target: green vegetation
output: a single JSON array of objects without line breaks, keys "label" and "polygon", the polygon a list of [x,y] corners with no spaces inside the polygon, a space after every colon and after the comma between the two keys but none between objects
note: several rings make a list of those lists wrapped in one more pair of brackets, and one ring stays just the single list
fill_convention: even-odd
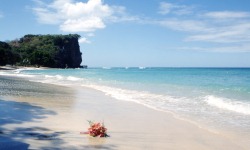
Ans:
[{"label": "green vegetation", "polygon": [[20,57],[19,54],[12,50],[12,49],[8,43],[2,42],[0,40],[0,65],[12,64],[10,65],[12,65],[19,61],[20,61]]},{"label": "green vegetation", "polygon": [[14,40],[7,43],[3,42],[0,43],[0,65],[7,65],[5,64],[28,66],[39,66],[59,68],[63,68],[68,67],[73,68],[80,67],[81,60],[81,53],[79,47],[78,39],[81,37],[77,34],[61,35],[33,35],[29,34],[17,40]]}]

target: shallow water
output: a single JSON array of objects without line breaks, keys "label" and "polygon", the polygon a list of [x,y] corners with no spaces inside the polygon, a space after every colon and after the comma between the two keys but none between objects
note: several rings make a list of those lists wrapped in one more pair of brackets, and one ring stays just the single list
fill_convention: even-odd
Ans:
[{"label": "shallow water", "polygon": [[[118,100],[135,102],[155,110],[170,112],[174,113],[179,118],[186,119],[200,126],[205,126],[211,129],[224,129],[236,131],[240,134],[250,133],[250,69],[246,68],[92,68],[88,69],[50,69],[44,70],[40,69],[30,70],[17,70],[6,74],[10,75],[27,78],[28,80],[45,83],[51,83],[60,85],[89,87],[103,92],[108,95]],[[8,93],[8,89],[1,89],[2,93]],[[28,94],[24,90],[21,94]],[[43,87],[35,87],[40,88],[43,92]]]},{"label": "shallow water", "polygon": [[[27,74],[11,72],[4,72],[9,76],[0,76],[0,82],[1,90],[5,91],[0,95],[10,100],[0,100],[0,104],[6,109],[1,109],[0,130],[4,136],[0,136],[0,141],[3,141],[2,137],[17,141],[31,144],[30,149],[56,149],[59,144],[60,148],[69,149],[79,149],[83,148],[92,149],[136,149],[140,148],[163,149],[183,149],[184,147],[192,149],[223,149],[226,145],[226,149],[249,149],[249,137],[248,133],[249,126],[248,119],[244,118],[239,118],[245,122],[239,122],[235,125],[237,118],[232,118],[232,123],[229,116],[235,112],[230,110],[226,114],[223,108],[219,114],[214,106],[215,111],[193,106],[200,106],[199,100],[195,99],[188,99],[187,97],[175,95],[162,94],[144,89],[149,87],[143,87],[143,90],[136,87],[120,86],[116,83],[110,85],[106,83],[101,84],[100,81],[95,82],[82,78],[70,75],[57,74],[62,70],[52,70],[58,73],[54,75],[48,74]],[[100,141],[79,134],[80,131],[85,131],[88,127],[87,120],[92,120],[105,121],[111,138]],[[54,86],[50,84],[43,84],[27,81],[29,80],[40,82],[68,85],[66,86]],[[219,119],[222,114],[228,115],[225,122],[222,120],[216,120],[217,114]],[[207,97],[204,101],[204,106],[211,106],[205,102],[215,98]],[[177,119],[170,117],[169,113],[165,113],[161,111],[171,112]],[[223,130],[232,131],[232,134],[226,134]],[[193,109],[188,107],[191,100]],[[22,78],[14,78],[10,76],[22,76]],[[6,93],[6,88],[10,91]],[[199,126],[199,128],[191,124]],[[209,124],[204,125],[204,122]],[[186,123],[191,122],[192,124]]]}]

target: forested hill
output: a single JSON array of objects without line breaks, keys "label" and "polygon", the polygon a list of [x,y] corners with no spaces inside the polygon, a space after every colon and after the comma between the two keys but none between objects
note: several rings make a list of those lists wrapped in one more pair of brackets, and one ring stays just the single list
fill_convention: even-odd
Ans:
[{"label": "forested hill", "polygon": [[29,34],[19,39],[8,42],[0,42],[0,65],[6,65],[6,64],[26,66],[40,66],[56,68],[79,68],[82,61],[82,59],[78,40],[81,36],[77,34],[61,35],[33,35]]}]

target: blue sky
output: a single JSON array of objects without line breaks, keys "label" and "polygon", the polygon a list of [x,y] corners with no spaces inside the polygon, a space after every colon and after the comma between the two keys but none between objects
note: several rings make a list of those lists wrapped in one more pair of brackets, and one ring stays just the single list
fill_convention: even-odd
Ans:
[{"label": "blue sky", "polygon": [[181,67],[250,67],[250,1],[248,0],[181,0],[1,0],[0,5],[0,41],[14,40],[28,34],[63,34],[76,33],[81,35],[80,44],[81,50],[83,54],[83,64],[90,66],[107,66],[105,67],[120,66],[128,67],[137,66]]}]

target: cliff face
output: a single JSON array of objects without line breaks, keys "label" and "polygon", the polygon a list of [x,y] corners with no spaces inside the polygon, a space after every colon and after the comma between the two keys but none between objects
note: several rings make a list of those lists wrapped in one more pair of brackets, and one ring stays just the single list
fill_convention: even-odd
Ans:
[{"label": "cliff face", "polygon": [[80,65],[82,61],[82,53],[80,51],[80,47],[78,42],[78,38],[66,38],[61,40],[63,41],[58,45],[60,49],[59,50],[57,53],[57,56],[58,60],[56,64],[56,67],[61,68],[76,68],[80,67]]},{"label": "cliff face", "polygon": [[65,49],[66,59],[65,64],[66,64],[71,68],[75,68],[80,67],[80,65],[82,61],[82,56],[81,58],[82,53],[80,51],[80,47],[78,41],[78,39],[76,38],[72,38],[69,42],[65,44]]},{"label": "cliff face", "polygon": [[15,63],[19,65],[30,66],[28,65],[35,66],[41,66],[57,68],[79,68],[82,61],[82,54],[80,51],[78,40],[80,36],[76,34],[70,34],[68,35],[26,35],[18,40],[16,40],[9,42],[9,44],[14,52],[18,53],[21,60]]}]

